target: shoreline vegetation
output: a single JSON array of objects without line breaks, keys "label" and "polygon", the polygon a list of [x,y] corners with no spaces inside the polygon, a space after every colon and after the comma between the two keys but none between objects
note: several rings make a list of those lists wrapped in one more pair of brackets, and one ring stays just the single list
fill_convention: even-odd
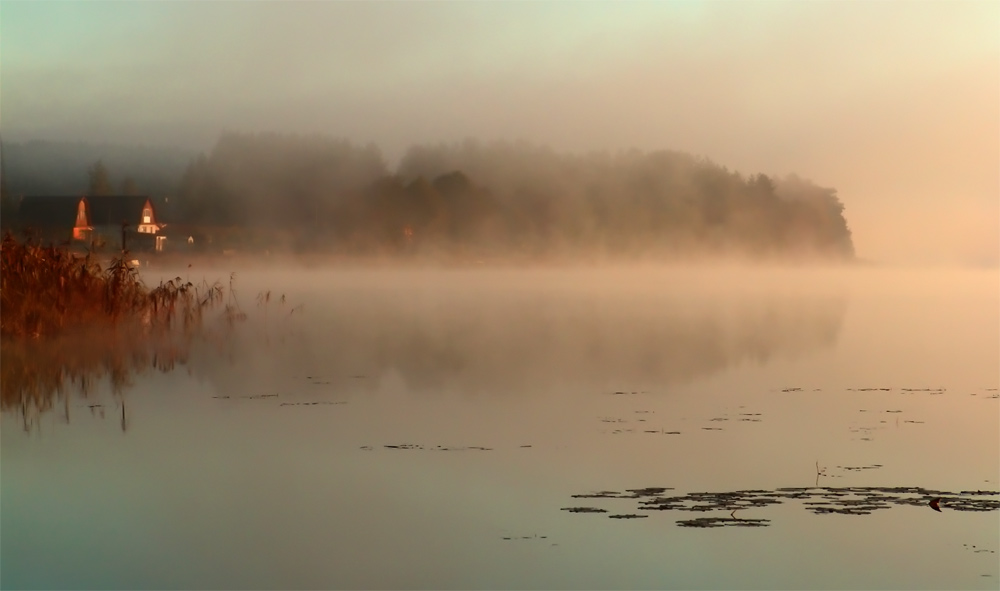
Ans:
[{"label": "shoreline vegetation", "polygon": [[[523,142],[465,142],[413,145],[396,166],[389,166],[378,147],[322,135],[225,132],[210,151],[192,158],[185,169],[164,154],[161,175],[147,180],[122,161],[106,168],[98,159],[88,186],[86,170],[78,165],[70,172],[56,145],[31,150],[37,164],[48,159],[66,181],[57,186],[64,195],[105,195],[124,174],[123,194],[146,193],[156,202],[157,219],[165,222],[166,251],[191,254],[283,254],[367,259],[501,261],[532,264],[556,261],[700,261],[707,258],[771,261],[854,261],[854,242],[836,190],[793,175],[743,174],[699,156],[672,150],[566,153]],[[57,190],[16,168],[9,175],[3,218],[8,227],[19,229],[17,195],[45,195]]]},{"label": "shoreline vegetation", "polygon": [[247,318],[235,298],[231,277],[229,293],[220,283],[198,285],[175,278],[150,289],[141,280],[126,251],[102,268],[92,253],[80,255],[63,246],[44,246],[29,238],[21,240],[7,232],[0,244],[0,308],[0,411],[21,413],[25,429],[29,431],[40,414],[53,409],[58,399],[65,403],[68,421],[69,390],[76,388],[85,398],[96,383],[106,378],[117,398],[131,382],[131,375],[152,367],[165,372],[185,362],[194,340],[211,336],[206,323],[208,312],[220,308],[223,329]]}]

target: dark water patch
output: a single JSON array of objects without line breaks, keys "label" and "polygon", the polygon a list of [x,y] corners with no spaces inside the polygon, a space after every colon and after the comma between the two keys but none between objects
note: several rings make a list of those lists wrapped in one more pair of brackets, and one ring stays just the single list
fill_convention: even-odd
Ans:
[{"label": "dark water patch", "polygon": [[615,491],[598,491],[600,492],[581,494],[576,494],[572,495],[572,498],[634,498],[636,497]]},{"label": "dark water patch", "polygon": [[638,507],[639,510],[648,511],[658,511],[679,510],[683,510],[684,506],[679,503],[673,502],[669,499],[655,499],[642,503],[643,506]]},{"label": "dark water patch", "polygon": [[638,499],[648,497],[653,497],[657,498],[665,492],[674,489],[663,487],[650,487],[639,489],[628,489],[624,492],[614,491],[601,491],[583,494],[574,494],[571,498],[597,498],[620,499]]},{"label": "dark water patch", "polygon": [[729,517],[730,518],[701,518],[677,521],[677,525],[681,527],[700,528],[741,527],[764,527],[769,526],[771,520],[761,519],[745,519]]},{"label": "dark water patch", "polygon": [[[669,488],[655,487],[628,490],[623,493],[615,491],[603,491],[586,495],[572,495],[576,498],[636,499],[639,511],[673,511],[704,512],[724,511],[732,513],[729,519],[710,517],[686,521],[688,527],[720,527],[737,524],[732,521],[768,523],[768,520],[752,520],[737,518],[733,514],[740,510],[761,509],[790,502],[798,502],[812,514],[864,515],[898,506],[928,507],[939,512],[949,511],[986,512],[1000,510],[1000,500],[993,498],[1000,494],[996,491],[962,491],[957,493],[914,487],[816,487],[780,488],[773,490],[743,490],[720,492],[693,492],[681,495],[666,494]],[[873,469],[877,465],[854,468]]]},{"label": "dark water patch", "polygon": [[1000,506],[1000,502],[995,501],[984,503],[965,498],[951,498],[941,499],[940,506],[942,510],[946,508],[950,510],[969,512],[984,512],[997,510]]},{"label": "dark water patch", "polygon": [[636,519],[647,518],[649,515],[631,514],[613,514],[608,516],[609,518],[614,519]]},{"label": "dark water patch", "polygon": [[344,405],[348,403],[345,401],[312,401],[310,402],[283,402],[278,405],[281,406],[309,406],[332,405]]},{"label": "dark water patch", "polygon": [[884,466],[880,464],[871,464],[873,465],[853,466],[837,466],[837,468],[848,471],[859,471],[880,469]]},{"label": "dark water patch", "polygon": [[[384,448],[398,450],[415,450],[438,451],[450,452],[471,451],[492,451],[492,448],[481,446],[446,446],[438,445],[430,447],[419,444],[389,444],[381,446]],[[362,449],[371,448],[368,446],[362,446]]]},{"label": "dark water patch", "polygon": [[869,515],[875,510],[883,508],[888,508],[888,506],[867,506],[845,507],[830,507],[812,506],[808,509],[817,515],[822,514],[862,515]]},{"label": "dark water patch", "polygon": [[547,540],[548,536],[544,535],[540,536],[536,534],[529,536],[508,536],[502,537],[502,540],[511,541],[537,540]]},{"label": "dark water patch", "polygon": [[627,489],[627,492],[631,493],[637,497],[648,497],[661,495],[668,490],[673,490],[672,488],[664,487],[646,487],[648,488],[634,489]]},{"label": "dark water patch", "polygon": [[305,376],[305,379],[314,385],[327,385],[331,384],[331,381],[318,376]]},{"label": "dark water patch", "polygon": [[780,391],[785,392],[799,392],[803,391],[803,389],[799,387],[791,387],[787,388],[784,388]]},{"label": "dark water patch", "polygon": [[887,410],[884,412],[889,413],[901,413],[904,411],[900,410]]},{"label": "dark water patch", "polygon": [[703,427],[700,429],[710,431],[720,431],[724,430],[722,428],[710,427]]},{"label": "dark water patch", "polygon": [[567,511],[573,513],[607,513],[607,510],[599,508],[593,507],[567,507],[560,510]]},{"label": "dark water patch", "polygon": [[922,424],[926,423],[924,421],[910,420],[905,420],[902,422],[906,423],[915,424]]},{"label": "dark water patch", "polygon": [[710,422],[719,422],[728,421],[729,419],[725,417],[718,417],[710,419]]},{"label": "dark water patch", "polygon": [[979,548],[975,545],[963,544],[963,548],[974,553],[978,554],[982,554],[986,553],[991,554],[995,554],[995,551],[993,550],[983,548]]},{"label": "dark water patch", "polygon": [[241,399],[249,399],[253,400],[258,399],[275,398],[279,397],[279,394],[261,394],[259,395],[240,396]]}]

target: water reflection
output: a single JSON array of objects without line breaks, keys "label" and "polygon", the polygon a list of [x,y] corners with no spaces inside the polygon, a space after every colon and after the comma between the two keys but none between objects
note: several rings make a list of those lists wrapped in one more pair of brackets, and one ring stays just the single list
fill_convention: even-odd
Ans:
[{"label": "water reflection", "polygon": [[[997,470],[996,370],[995,299],[970,298],[963,284],[948,286],[949,299],[931,297],[908,286],[875,298],[857,290],[847,302],[811,285],[796,296],[795,278],[755,291],[736,280],[696,291],[671,276],[655,289],[595,289],[607,275],[561,288],[522,281],[516,289],[462,275],[434,285],[423,274],[402,278],[394,271],[376,279],[319,272],[281,283],[271,275],[241,279],[250,288],[280,284],[305,314],[271,308],[266,326],[261,315],[238,327],[224,354],[198,344],[186,352],[188,375],[136,375],[126,392],[130,437],[119,437],[116,402],[92,409],[107,414],[107,425],[82,420],[110,381],[106,374],[77,408],[73,427],[45,437],[24,437],[16,427],[3,430],[3,588],[781,588],[975,588],[997,578],[996,494]],[[614,498],[571,498],[597,490]]]},{"label": "water reflection", "polygon": [[233,392],[288,388],[288,379],[303,380],[303,386],[358,390],[399,386],[415,391],[443,391],[514,393],[556,386],[615,389],[670,385],[710,375],[743,363],[764,364],[776,358],[803,356],[835,345],[846,309],[846,299],[837,297],[732,296],[712,298],[680,297],[597,297],[581,293],[552,295],[543,293],[511,294],[478,300],[446,293],[434,293],[433,305],[383,293],[331,302],[323,318],[312,317],[281,345],[264,348],[241,342],[240,368],[192,359],[193,374],[210,380],[220,391]]},{"label": "water reflection", "polygon": [[[66,422],[71,422],[71,397],[76,396],[97,401],[100,392],[109,390],[115,402],[116,413],[120,412],[120,425],[124,432],[128,427],[124,393],[134,384],[135,376],[151,369],[167,372],[186,360],[186,345],[167,339],[150,339],[148,334],[121,330],[100,335],[69,335],[51,339],[27,341],[4,340],[0,345],[0,407],[4,413],[15,413],[20,417],[24,430],[30,430],[36,426],[41,415],[58,409]],[[92,412],[105,415],[105,404],[88,404]]]},{"label": "water reflection", "polygon": [[639,297],[581,292],[552,294],[539,290],[474,298],[444,289],[421,299],[387,290],[345,295],[321,289],[312,296],[328,303],[312,306],[315,315],[297,323],[293,315],[264,324],[260,317],[228,334],[222,356],[218,341],[201,343],[160,342],[126,334],[66,337],[51,342],[2,343],[2,410],[20,414],[25,429],[31,429],[39,415],[60,406],[69,422],[69,395],[90,396],[96,387],[110,389],[118,404],[138,374],[154,369],[168,373],[181,363],[197,378],[208,380],[222,396],[271,395],[286,388],[378,389],[390,382],[416,391],[521,392],[555,385],[586,388],[661,386],[706,376],[741,363],[765,363],[777,357],[792,357],[831,347],[837,338],[847,304],[843,297],[791,297],[762,293],[744,297],[699,297],[660,293]]}]

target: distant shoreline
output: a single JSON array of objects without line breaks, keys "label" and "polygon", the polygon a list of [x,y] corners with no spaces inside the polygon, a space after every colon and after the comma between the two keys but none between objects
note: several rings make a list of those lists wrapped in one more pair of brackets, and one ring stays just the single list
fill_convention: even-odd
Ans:
[{"label": "distant shoreline", "polygon": [[[675,267],[782,267],[787,268],[810,267],[861,267],[884,266],[880,263],[863,259],[842,259],[815,257],[784,257],[762,258],[706,255],[681,257],[625,256],[584,256],[562,255],[534,256],[523,255],[501,256],[451,255],[355,255],[328,253],[247,253],[235,252],[230,254],[212,253],[129,253],[128,260],[139,262],[140,269],[181,268],[186,267],[216,269],[232,267],[271,267],[293,263],[303,267],[388,268],[528,268]],[[110,260],[112,256],[101,257]]]}]

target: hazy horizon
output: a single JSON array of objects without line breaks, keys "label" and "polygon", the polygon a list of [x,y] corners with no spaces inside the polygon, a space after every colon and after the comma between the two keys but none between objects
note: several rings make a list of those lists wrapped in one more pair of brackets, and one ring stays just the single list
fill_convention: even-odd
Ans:
[{"label": "hazy horizon", "polygon": [[996,266],[1000,255],[1000,7],[994,2],[814,3],[374,3],[3,3],[1,7],[4,141],[49,140],[180,146],[206,152],[224,130],[319,133],[377,145],[393,169],[409,145],[464,140],[522,140],[568,152],[672,149],[699,155],[746,174],[798,175],[839,191],[859,258],[883,262]]}]

